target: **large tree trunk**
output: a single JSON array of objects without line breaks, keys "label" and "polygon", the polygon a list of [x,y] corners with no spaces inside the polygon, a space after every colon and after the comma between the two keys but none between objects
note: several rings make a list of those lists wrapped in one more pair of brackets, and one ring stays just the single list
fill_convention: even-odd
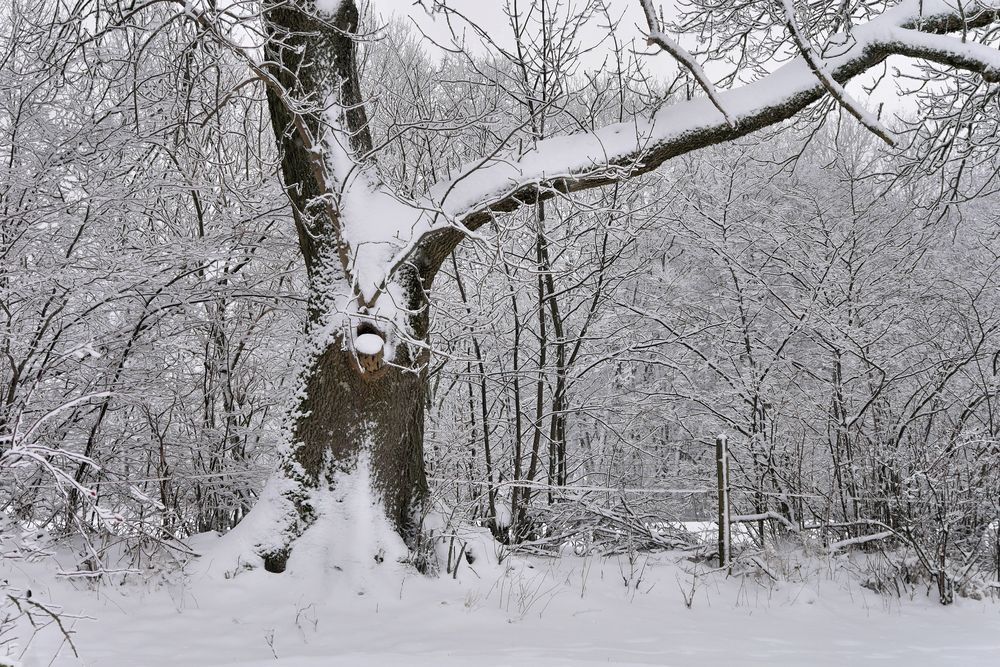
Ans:
[{"label": "large tree trunk", "polygon": [[[322,16],[312,2],[266,2],[269,36],[266,68],[277,84],[268,85],[269,108],[282,159],[282,175],[292,206],[310,286],[305,337],[311,352],[301,371],[297,404],[290,417],[289,440],[279,474],[286,511],[280,538],[257,546],[268,571],[283,572],[295,542],[323,512],[313,500],[364,461],[371,474],[371,490],[391,526],[410,543],[418,536],[426,483],[422,451],[428,356],[426,347],[397,344],[390,363],[355,353],[353,342],[358,335],[374,334],[386,341],[387,333],[377,318],[369,317],[361,296],[352,294],[347,274],[350,251],[340,236],[342,222],[323,156],[324,142],[331,141],[327,110],[339,106],[350,138],[350,150],[358,161],[371,160],[372,143],[355,65],[356,53],[352,34],[357,31],[358,15],[353,0],[343,0],[333,15]],[[426,293],[436,265],[428,272],[405,266],[396,276],[410,313],[407,334],[425,340],[428,323]],[[357,304],[353,313],[344,314],[344,295]]]},{"label": "large tree trunk", "polygon": [[[364,456],[370,467],[376,499],[393,527],[411,544],[418,537],[426,485],[423,457],[424,411],[427,375],[425,358],[411,360],[418,369],[410,371],[402,358],[395,361],[405,367],[386,366],[373,377],[360,369],[355,355],[344,342],[340,334],[327,341],[302,372],[300,399],[292,421],[292,442],[280,471],[295,483],[291,496],[297,515],[287,534],[287,543],[263,553],[266,569],[275,573],[283,570],[294,540],[318,517],[310,499],[312,491],[334,483],[337,473],[350,473]],[[316,335],[315,327],[310,326],[306,336]]]}]

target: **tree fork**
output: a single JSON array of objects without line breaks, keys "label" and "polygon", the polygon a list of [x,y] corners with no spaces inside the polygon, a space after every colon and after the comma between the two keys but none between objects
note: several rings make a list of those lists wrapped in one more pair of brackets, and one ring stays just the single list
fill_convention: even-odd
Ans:
[{"label": "tree fork", "polygon": [[[371,159],[372,142],[355,66],[358,13],[353,0],[344,0],[333,15],[322,17],[313,2],[266,3],[269,39],[265,49],[269,69],[284,91],[267,88],[269,109],[281,156],[283,181],[290,199],[309,280],[308,313],[304,335],[317,348],[300,372],[300,397],[291,420],[291,442],[278,473],[293,483],[284,494],[297,513],[283,535],[283,544],[262,549],[266,571],[283,572],[295,541],[318,517],[309,495],[323,484],[331,485],[334,473],[351,471],[364,453],[369,457],[374,489],[391,524],[412,547],[418,535],[427,486],[423,455],[424,420],[429,352],[400,344],[391,363],[385,363],[379,350],[370,355],[353,349],[358,336],[387,338],[376,321],[352,321],[350,331],[325,332],[333,308],[331,294],[336,283],[349,283],[338,210],[330,204],[331,194],[316,152],[327,129],[323,117],[326,103],[341,106],[352,153],[363,159]],[[423,272],[411,265],[399,268],[394,278],[406,295],[410,330],[419,339],[426,338],[429,320],[425,295],[437,266]]]}]

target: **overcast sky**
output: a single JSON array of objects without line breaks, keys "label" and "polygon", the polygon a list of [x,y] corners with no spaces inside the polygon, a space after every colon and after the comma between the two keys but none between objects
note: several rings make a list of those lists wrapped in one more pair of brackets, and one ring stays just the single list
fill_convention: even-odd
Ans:
[{"label": "overcast sky", "polygon": [[[512,31],[505,12],[506,0],[449,0],[449,6],[465,15],[487,31],[493,39],[506,47],[513,44]],[[368,0],[378,13],[406,17],[416,22],[425,33],[436,41],[449,43],[450,33],[441,14],[431,16],[412,0]],[[612,18],[621,19],[616,35],[622,43],[635,39],[639,44],[638,48],[644,48],[643,33],[638,26],[646,24],[639,3],[634,0],[610,0]],[[607,35],[606,23],[601,19],[589,23],[581,36],[581,41],[588,46],[602,41]],[[590,56],[585,61],[588,66],[596,66],[603,60],[607,50],[602,53]],[[432,0],[426,0],[426,6],[432,5]],[[470,42],[478,41],[470,36]],[[571,0],[569,6],[577,3]],[[433,46],[427,49],[433,52]]]}]

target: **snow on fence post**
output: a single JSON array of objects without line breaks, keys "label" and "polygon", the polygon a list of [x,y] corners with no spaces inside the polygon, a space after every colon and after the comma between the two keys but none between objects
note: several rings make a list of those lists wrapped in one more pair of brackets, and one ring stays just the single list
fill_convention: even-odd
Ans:
[{"label": "snow on fence post", "polygon": [[717,484],[718,492],[718,551],[720,567],[727,567],[730,561],[731,547],[729,484],[728,446],[726,434],[719,434],[716,439]]}]

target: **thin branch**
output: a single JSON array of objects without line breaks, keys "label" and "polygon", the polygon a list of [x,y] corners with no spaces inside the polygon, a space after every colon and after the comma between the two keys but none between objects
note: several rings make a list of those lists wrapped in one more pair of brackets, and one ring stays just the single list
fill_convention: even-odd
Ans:
[{"label": "thin branch", "polygon": [[795,10],[792,0],[775,0],[781,7],[786,28],[793,39],[800,53],[816,77],[835,101],[857,119],[862,125],[889,145],[895,147],[896,141],[889,131],[856,100],[833,78],[824,66],[821,59],[813,50],[807,38],[801,30],[795,18]]},{"label": "thin branch", "polygon": [[640,0],[643,9],[645,14],[649,30],[647,37],[647,44],[651,45],[655,44],[675,58],[684,68],[688,70],[707,95],[715,107],[723,116],[730,127],[735,127],[736,122],[723,105],[717,90],[700,65],[691,54],[662,31],[653,4],[653,0]]}]

